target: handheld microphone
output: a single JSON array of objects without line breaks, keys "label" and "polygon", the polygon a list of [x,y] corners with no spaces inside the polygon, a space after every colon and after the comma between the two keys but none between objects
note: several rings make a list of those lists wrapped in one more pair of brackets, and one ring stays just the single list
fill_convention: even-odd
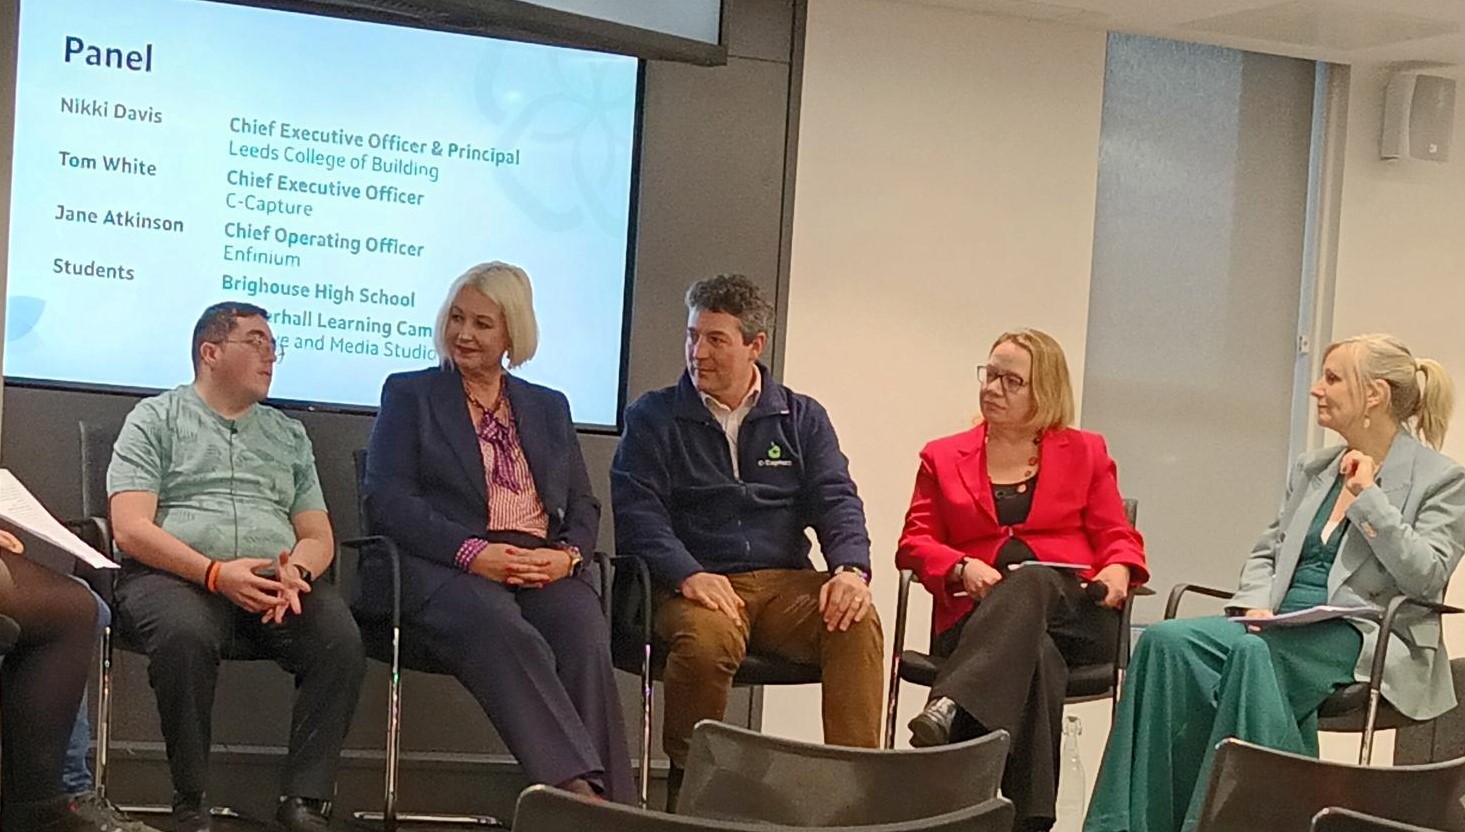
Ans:
[{"label": "handheld microphone", "polygon": [[14,648],[20,637],[21,629],[17,622],[8,616],[0,615],[0,657],[8,653]]},{"label": "handheld microphone", "polygon": [[1083,592],[1085,597],[1096,605],[1102,605],[1108,594],[1108,589],[1103,583],[1096,581],[1089,581],[1083,585]]}]

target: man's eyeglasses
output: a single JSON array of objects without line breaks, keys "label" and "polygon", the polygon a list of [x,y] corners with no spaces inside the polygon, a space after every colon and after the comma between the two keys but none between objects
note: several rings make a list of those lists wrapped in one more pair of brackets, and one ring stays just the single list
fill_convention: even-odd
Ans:
[{"label": "man's eyeglasses", "polygon": [[985,388],[991,381],[997,381],[1005,394],[1018,394],[1028,385],[1028,381],[1024,379],[1016,373],[1006,372],[989,365],[979,365],[977,369],[977,376],[980,387]]},{"label": "man's eyeglasses", "polygon": [[253,348],[266,360],[278,363],[284,360],[286,349],[285,345],[276,339],[257,334],[253,334],[243,339],[225,339],[215,343],[230,343],[247,345]]}]

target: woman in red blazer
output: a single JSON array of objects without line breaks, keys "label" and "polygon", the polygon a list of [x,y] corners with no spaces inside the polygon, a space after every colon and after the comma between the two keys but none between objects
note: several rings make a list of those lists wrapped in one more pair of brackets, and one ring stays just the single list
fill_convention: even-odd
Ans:
[{"label": "woman in red blazer", "polygon": [[[1016,830],[1047,830],[1054,823],[1062,711],[1069,665],[1111,662],[1117,638],[1118,614],[1131,588],[1148,580],[1141,537],[1128,522],[1117,485],[1116,468],[1100,435],[1071,428],[1074,406],[1068,368],[1061,347],[1046,333],[1025,329],[1001,335],[979,373],[982,422],[972,430],[933,441],[923,449],[914,492],[897,553],[898,567],[912,569],[934,598],[936,632],[932,653],[946,657],[926,708],[910,723],[915,747],[941,744],[1000,729],[1010,732],[1012,743],[1002,788],[1017,807]],[[1034,561],[1073,568],[1029,564]]]}]

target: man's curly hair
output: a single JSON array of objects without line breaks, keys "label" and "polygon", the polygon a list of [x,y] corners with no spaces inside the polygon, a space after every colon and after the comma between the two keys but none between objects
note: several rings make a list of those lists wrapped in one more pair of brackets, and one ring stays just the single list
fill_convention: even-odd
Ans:
[{"label": "man's curly hair", "polygon": [[750,343],[760,332],[771,335],[775,312],[774,308],[763,296],[757,285],[749,278],[740,274],[724,274],[695,282],[687,291],[685,300],[689,311],[721,312],[739,318],[740,330],[745,344]]}]

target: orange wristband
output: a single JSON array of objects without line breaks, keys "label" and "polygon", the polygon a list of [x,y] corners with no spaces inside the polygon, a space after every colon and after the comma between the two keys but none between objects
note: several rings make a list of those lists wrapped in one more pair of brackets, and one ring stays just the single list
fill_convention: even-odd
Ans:
[{"label": "orange wristband", "polygon": [[219,561],[212,561],[205,571],[204,585],[210,593],[217,594],[218,590],[218,575],[221,565]]}]

